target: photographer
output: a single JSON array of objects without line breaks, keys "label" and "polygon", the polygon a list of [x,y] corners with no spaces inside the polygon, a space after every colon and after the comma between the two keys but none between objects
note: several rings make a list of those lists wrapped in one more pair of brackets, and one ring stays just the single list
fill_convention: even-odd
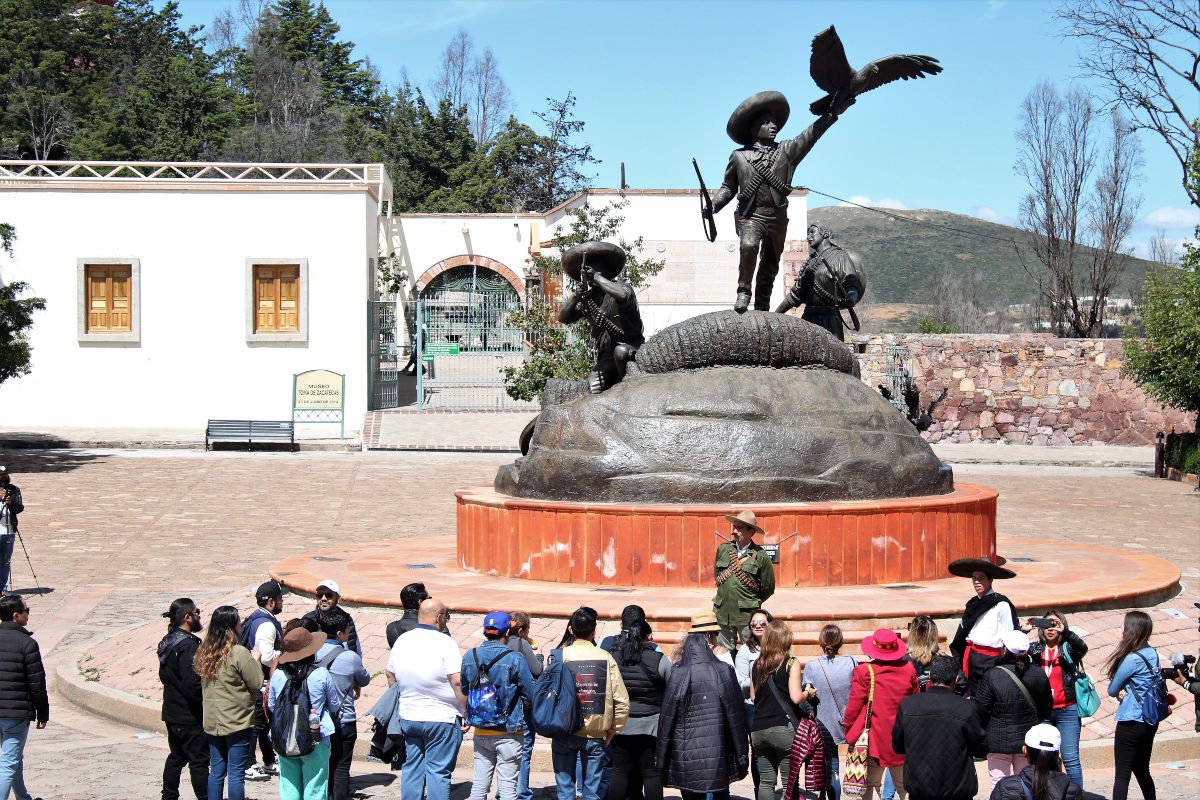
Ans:
[{"label": "photographer", "polygon": [[[1194,696],[1196,715],[1195,730],[1200,734],[1200,678],[1189,667],[1189,663],[1196,664],[1195,659],[1189,662],[1187,656],[1173,653],[1170,658],[1174,669],[1172,680]],[[1200,611],[1200,603],[1194,603],[1195,607]],[[1198,623],[1198,632],[1200,632],[1200,623]]]},{"label": "photographer", "polygon": [[0,593],[7,593],[9,589],[9,581],[11,573],[11,561],[15,546],[18,529],[18,516],[24,509],[21,492],[17,486],[11,483],[11,477],[6,467],[0,465]]},{"label": "photographer", "polygon": [[1038,630],[1038,640],[1030,646],[1029,655],[1033,664],[1041,667],[1047,676],[1052,691],[1052,711],[1047,721],[1061,733],[1059,750],[1065,771],[1071,781],[1083,789],[1083,781],[1079,750],[1081,720],[1076,695],[1075,683],[1083,658],[1088,651],[1088,646],[1079,636],[1070,630],[1065,616],[1059,611],[1051,610],[1040,618],[1028,618],[1027,625]]}]

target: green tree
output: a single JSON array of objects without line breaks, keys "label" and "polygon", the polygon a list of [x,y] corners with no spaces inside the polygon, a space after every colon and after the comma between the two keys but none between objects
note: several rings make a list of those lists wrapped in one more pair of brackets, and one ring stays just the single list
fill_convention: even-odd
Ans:
[{"label": "green tree", "polygon": [[[30,372],[31,350],[26,333],[33,323],[33,312],[45,309],[45,300],[38,297],[20,298],[27,287],[23,282],[14,282],[0,286],[0,382]],[[0,248],[10,256],[17,233],[10,224],[0,222]]]},{"label": "green tree", "polygon": [[[528,309],[509,314],[506,323],[525,329],[525,340],[529,350],[522,365],[502,367],[507,394],[514,399],[528,401],[538,397],[551,377],[575,380],[585,378],[595,361],[595,353],[588,324],[584,319],[566,327],[557,322],[557,306],[539,298],[533,301]],[[587,206],[569,209],[570,225],[568,231],[555,239],[554,246],[561,252],[583,242],[602,240],[615,241],[626,253],[625,275],[635,289],[647,286],[651,278],[664,268],[665,260],[642,259],[643,236],[629,242],[619,234],[629,200],[597,207]],[[556,256],[535,256],[534,269],[543,276],[559,276],[563,274],[561,259]]]},{"label": "green tree", "polygon": [[[1150,394],[1165,405],[1187,411],[1200,412],[1200,245],[1185,242],[1183,259],[1179,268],[1160,267],[1147,274],[1142,312],[1145,339],[1125,339],[1125,371]],[[1189,165],[1190,190],[1195,195],[1200,196],[1200,146],[1192,149]],[[1200,119],[1192,124],[1200,131]],[[1200,225],[1194,233],[1200,240]]]},{"label": "green tree", "polygon": [[423,212],[478,211],[462,198],[455,196],[456,182],[464,179],[464,170],[478,155],[464,110],[452,108],[449,99],[442,99],[432,111],[421,93],[406,85],[398,92],[385,116],[383,135],[386,143],[381,154],[393,178],[395,207],[400,212]]}]

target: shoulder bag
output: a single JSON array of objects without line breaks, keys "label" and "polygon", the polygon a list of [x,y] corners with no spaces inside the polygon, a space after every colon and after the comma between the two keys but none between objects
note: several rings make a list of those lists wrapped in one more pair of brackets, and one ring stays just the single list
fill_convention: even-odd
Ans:
[{"label": "shoulder bag", "polygon": [[869,735],[871,720],[875,680],[873,665],[867,664],[867,668],[870,676],[870,684],[863,731],[855,744],[848,749],[845,771],[842,780],[842,797],[865,797],[868,790],[866,785]]},{"label": "shoulder bag", "polygon": [[1019,676],[1004,666],[999,666],[998,669],[1002,671],[1015,683],[1030,706],[1036,716],[1038,711],[1037,704]]},{"label": "shoulder bag", "polygon": [[1070,655],[1067,644],[1064,640],[1062,647],[1063,656],[1074,666],[1074,676],[1073,685],[1076,701],[1077,713],[1082,718],[1093,716],[1099,708],[1101,699],[1092,680],[1087,674],[1081,662],[1074,661]]}]

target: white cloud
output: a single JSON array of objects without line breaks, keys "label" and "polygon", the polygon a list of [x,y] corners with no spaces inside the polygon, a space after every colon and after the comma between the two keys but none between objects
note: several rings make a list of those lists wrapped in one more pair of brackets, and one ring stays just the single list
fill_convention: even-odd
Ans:
[{"label": "white cloud", "polygon": [[1200,225],[1200,210],[1192,208],[1161,207],[1144,215],[1139,221],[1139,225],[1145,228],[1171,230],[1190,229]]},{"label": "white cloud", "polygon": [[979,206],[974,208],[970,211],[970,215],[986,221],[1010,226],[1015,224],[1015,219],[1004,216],[991,207],[985,206]]},{"label": "white cloud", "polygon": [[850,203],[840,203],[839,205],[845,206],[854,204],[876,208],[885,208],[899,210],[908,210],[910,207],[902,201],[895,198],[886,197],[876,200],[864,195],[852,195],[849,199]]},{"label": "white cloud", "polygon": [[[1131,237],[1129,241],[1133,248],[1133,253],[1136,257],[1144,259],[1150,259],[1153,254],[1151,251],[1152,237]],[[1181,256],[1183,251],[1183,243],[1193,241],[1188,237],[1164,237],[1164,241],[1177,256]]]}]

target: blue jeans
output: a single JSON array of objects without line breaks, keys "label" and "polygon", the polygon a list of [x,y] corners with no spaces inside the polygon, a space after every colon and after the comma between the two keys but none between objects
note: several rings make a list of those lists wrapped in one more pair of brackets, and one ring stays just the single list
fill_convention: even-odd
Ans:
[{"label": "blue jeans", "polygon": [[830,800],[840,800],[841,783],[840,778],[840,762],[838,753],[835,749],[831,762],[831,772],[830,781],[831,791],[829,797]]},{"label": "blue jeans", "polygon": [[894,782],[892,778],[890,769],[885,768],[883,774],[884,776],[881,791],[881,796],[882,800],[894,800],[895,794]]},{"label": "blue jeans", "polygon": [[228,774],[228,800],[245,800],[244,785],[245,762],[254,732],[252,728],[223,736],[208,736],[210,759],[208,783],[208,800],[222,800],[224,784]]},{"label": "blue jeans", "polygon": [[15,534],[0,534],[0,593],[9,589],[9,581],[11,574],[11,561],[14,550],[16,537]]},{"label": "blue jeans", "polygon": [[428,722],[403,720],[401,725],[406,747],[406,759],[403,770],[401,793],[401,800],[422,800],[423,795],[430,800],[449,800],[452,773],[455,766],[463,735],[460,727],[457,723]]},{"label": "blue jeans", "polygon": [[532,800],[533,793],[529,785],[529,781],[531,758],[536,739],[536,733],[530,728],[525,731],[523,742],[523,752],[520,767],[517,790],[517,800]]},{"label": "blue jeans", "polygon": [[552,739],[551,747],[553,768],[555,773],[558,800],[575,800],[576,788],[576,765],[580,762],[582,769],[582,800],[601,800],[601,793],[604,769],[608,760],[602,739],[590,739],[572,735]]},{"label": "blue jeans", "polygon": [[17,800],[31,800],[31,794],[27,791],[23,777],[23,752],[30,725],[30,720],[0,719],[0,800],[8,800],[10,789]]},{"label": "blue jeans", "polygon": [[1061,756],[1066,774],[1082,791],[1082,771],[1080,757],[1079,745],[1081,730],[1081,723],[1076,704],[1072,704],[1064,708],[1052,711],[1048,724],[1052,725],[1059,731],[1061,738]]}]

